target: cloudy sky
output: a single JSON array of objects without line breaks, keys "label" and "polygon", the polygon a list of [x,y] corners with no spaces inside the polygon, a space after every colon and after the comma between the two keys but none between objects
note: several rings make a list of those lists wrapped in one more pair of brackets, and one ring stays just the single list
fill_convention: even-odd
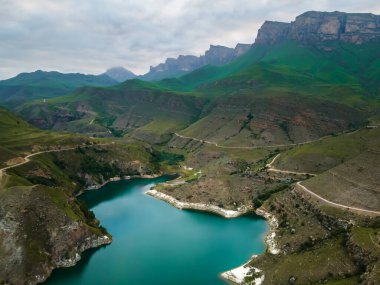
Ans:
[{"label": "cloudy sky", "polygon": [[232,47],[239,43],[253,43],[259,26],[266,20],[291,21],[299,14],[307,10],[359,12],[371,12],[380,15],[380,1],[376,0],[217,0],[60,0],[0,0],[0,79],[9,78],[21,72],[27,72],[39,69],[66,72],[78,72],[96,74],[102,73],[108,67],[121,65],[139,74],[147,72],[150,65],[155,65],[163,61],[168,57],[176,57],[180,54],[189,54],[200,55],[213,43]]}]

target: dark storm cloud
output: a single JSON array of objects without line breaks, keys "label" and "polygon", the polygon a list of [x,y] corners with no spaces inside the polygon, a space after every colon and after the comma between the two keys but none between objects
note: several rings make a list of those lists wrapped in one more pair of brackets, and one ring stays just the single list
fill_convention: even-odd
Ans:
[{"label": "dark storm cloud", "polygon": [[82,1],[66,0],[57,1],[49,0],[0,0],[0,78],[4,79],[23,71],[31,71],[39,69],[69,72],[100,73],[109,66],[122,65],[138,73],[145,73],[151,65],[155,65],[169,57],[175,57],[180,54],[202,54],[210,44],[218,44],[233,46],[238,42],[252,43],[261,24],[266,20],[291,21],[299,14],[308,10],[360,12],[370,12],[380,14],[380,2],[376,0],[337,0],[333,1],[267,0],[246,1],[240,0],[220,0],[216,1],[204,0],[141,0],[137,1],[113,0],[86,0]]}]

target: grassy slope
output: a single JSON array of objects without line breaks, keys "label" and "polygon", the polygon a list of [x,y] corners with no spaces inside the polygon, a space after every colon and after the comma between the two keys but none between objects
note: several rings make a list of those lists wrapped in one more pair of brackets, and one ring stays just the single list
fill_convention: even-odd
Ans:
[{"label": "grassy slope", "polygon": [[363,153],[370,148],[376,148],[377,142],[380,136],[380,129],[363,129],[358,131],[328,138],[311,144],[298,146],[289,151],[282,154],[280,158],[276,161],[275,166],[282,169],[286,169],[303,172],[317,173],[321,173],[355,157]]},{"label": "grassy slope", "polygon": [[379,158],[378,149],[380,145],[380,128],[375,129],[363,129],[353,133],[349,133],[310,144],[296,147],[282,154],[276,162],[274,166],[280,169],[292,170],[301,172],[318,173],[318,176],[308,180],[302,184],[314,192],[329,200],[345,205],[374,210],[380,210],[380,179],[377,174],[379,171]]},{"label": "grassy slope", "polygon": [[[324,49],[312,47],[305,47],[293,42],[284,42],[274,46],[264,46],[256,45],[248,52],[231,63],[221,67],[217,67],[207,66],[177,79],[171,80],[170,79],[159,82],[162,86],[170,87],[175,89],[192,90],[201,87],[201,88],[213,89],[205,83],[210,83],[214,81],[228,79],[257,79],[269,82],[273,85],[283,84],[285,86],[301,86],[303,89],[311,83],[314,85],[334,84],[347,85],[351,87],[360,87],[360,82],[357,77],[363,74],[363,66],[366,66],[370,75],[372,70],[371,65],[377,66],[373,60],[378,58],[378,51],[370,44],[361,46],[360,49],[356,46],[352,46],[348,44],[336,44],[328,48],[334,48],[331,52]],[[350,49],[356,52],[350,53],[345,51]],[[353,60],[357,65],[352,65]],[[310,87],[308,91],[314,91]],[[367,62],[370,64],[369,68]]]}]

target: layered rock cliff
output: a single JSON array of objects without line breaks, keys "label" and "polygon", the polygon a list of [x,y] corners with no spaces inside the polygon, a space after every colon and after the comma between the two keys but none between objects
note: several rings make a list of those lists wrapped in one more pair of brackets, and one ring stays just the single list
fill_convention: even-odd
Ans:
[{"label": "layered rock cliff", "polygon": [[255,44],[267,44],[271,45],[287,39],[309,44],[336,40],[358,44],[362,44],[369,41],[380,40],[380,16],[368,13],[363,14],[357,13],[329,12],[320,12],[310,11],[298,16],[294,22],[288,23],[266,21],[260,29]]},{"label": "layered rock cliff", "polygon": [[176,58],[170,58],[166,59],[165,63],[162,63],[154,67],[152,65],[149,72],[141,77],[141,79],[148,80],[159,80],[164,78],[175,77],[182,75],[186,73],[202,67],[206,65],[210,65],[219,66],[227,64],[250,49],[251,44],[242,44],[238,43],[235,48],[230,48],[218,45],[211,45],[204,55],[198,57],[191,55],[181,55]]}]

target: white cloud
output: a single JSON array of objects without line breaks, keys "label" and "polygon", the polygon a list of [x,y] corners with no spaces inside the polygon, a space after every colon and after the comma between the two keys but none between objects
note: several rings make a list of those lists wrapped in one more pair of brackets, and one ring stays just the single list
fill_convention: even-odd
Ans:
[{"label": "white cloud", "polygon": [[304,0],[220,0],[216,1],[202,0],[85,0],[81,1],[69,0],[54,1],[48,0],[0,0],[0,56],[1,60],[0,78],[4,79],[25,71],[40,69],[68,72],[100,73],[110,66],[122,65],[138,73],[145,73],[151,65],[155,65],[163,61],[168,57],[175,57],[180,54],[202,54],[210,44],[218,44],[233,46],[238,42],[252,43],[261,24],[266,20],[291,21],[299,14],[309,10],[332,11],[337,10],[349,12],[369,12],[380,14],[380,2],[376,0],[337,0],[333,1],[327,0],[314,1]]}]

